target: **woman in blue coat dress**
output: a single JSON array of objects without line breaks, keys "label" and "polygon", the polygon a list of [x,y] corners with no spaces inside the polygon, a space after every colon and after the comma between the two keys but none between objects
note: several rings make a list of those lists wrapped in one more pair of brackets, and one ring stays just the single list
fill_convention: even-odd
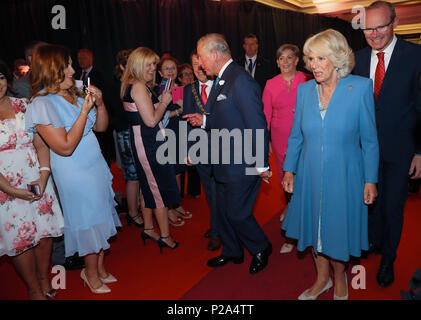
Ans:
[{"label": "woman in blue coat dress", "polygon": [[360,257],[361,250],[368,250],[367,219],[367,205],[372,204],[377,195],[378,147],[374,108],[373,88],[371,80],[349,74],[354,66],[354,56],[344,36],[335,30],[329,29],[308,39],[304,46],[306,67],[312,71],[315,79],[302,84],[298,88],[294,118],[283,168],[285,173],[282,183],[285,190],[293,194],[283,226],[287,237],[298,239],[298,250],[302,251],[310,245],[313,249],[313,255],[317,271],[317,280],[313,286],[302,293],[298,298],[303,300],[315,299],[334,285],[329,275],[329,264],[333,266],[335,287],[334,299],[347,299],[348,295],[345,265],[350,256]]}]

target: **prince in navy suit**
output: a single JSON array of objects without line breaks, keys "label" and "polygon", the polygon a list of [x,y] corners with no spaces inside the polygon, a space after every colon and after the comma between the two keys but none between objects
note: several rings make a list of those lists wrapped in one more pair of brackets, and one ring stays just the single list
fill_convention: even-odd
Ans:
[{"label": "prince in navy suit", "polygon": [[[211,131],[212,157],[212,172],[216,182],[216,196],[218,219],[218,228],[223,246],[222,255],[208,261],[208,266],[219,267],[231,262],[239,264],[243,262],[244,251],[243,246],[254,256],[249,270],[253,275],[266,267],[272,247],[266,236],[254,217],[252,210],[260,187],[261,178],[268,179],[271,175],[268,163],[268,134],[259,85],[253,78],[232,60],[229,47],[223,36],[219,34],[209,34],[198,40],[197,51],[200,64],[208,75],[217,76],[214,86],[208,99],[209,114],[205,116],[197,113],[184,116],[192,126],[201,126]],[[243,139],[244,143],[240,145],[236,144],[239,136],[242,140],[250,130],[254,139]],[[249,151],[258,157],[254,163],[244,156]],[[223,133],[222,142],[220,138],[212,136],[216,132]],[[229,143],[224,143],[224,139],[230,133]],[[239,135],[232,138],[234,132]]]},{"label": "prince in navy suit", "polygon": [[387,287],[394,281],[393,265],[400,240],[403,223],[403,212],[408,190],[408,176],[412,174],[412,178],[421,178],[421,150],[416,150],[414,141],[415,137],[416,118],[421,115],[421,47],[396,37],[393,30],[398,25],[398,19],[393,5],[384,1],[378,1],[367,7],[364,34],[369,46],[356,53],[356,65],[354,70],[355,74],[371,78],[374,83],[375,106],[380,155],[379,176],[378,188],[379,194],[372,212],[369,216],[369,239],[372,249],[376,248],[381,250],[382,258],[377,276],[377,281],[380,286]]},{"label": "prince in navy suit", "polygon": [[[208,98],[212,89],[214,81],[209,78],[199,64],[199,60],[195,51],[191,56],[191,61],[194,73],[197,79],[191,84],[185,86],[183,96],[183,114],[202,113],[209,112],[209,106],[207,103]],[[220,248],[221,244],[218,231],[217,223],[216,190],[216,184],[215,179],[212,173],[212,169],[210,163],[198,163],[196,168],[202,182],[203,186],[211,211],[210,221],[211,229],[208,231],[210,240],[209,239],[208,249],[212,251]],[[190,132],[191,126],[188,127]]]}]

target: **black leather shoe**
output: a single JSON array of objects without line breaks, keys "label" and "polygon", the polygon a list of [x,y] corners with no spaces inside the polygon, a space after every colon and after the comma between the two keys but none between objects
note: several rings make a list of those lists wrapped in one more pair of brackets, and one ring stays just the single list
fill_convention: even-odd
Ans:
[{"label": "black leather shoe", "polygon": [[218,250],[221,246],[221,242],[220,238],[216,238],[212,237],[213,238],[210,238],[208,245],[208,250],[213,251]]},{"label": "black leather shoe", "polygon": [[211,238],[212,234],[211,236],[211,229],[207,230],[207,231],[204,235],[205,238]]},{"label": "black leather shoe", "polygon": [[243,256],[239,257],[229,257],[221,255],[221,256],[216,257],[211,259],[207,262],[207,265],[210,267],[220,267],[225,265],[230,262],[232,262],[235,264],[241,264],[244,262],[244,258]]},{"label": "black leather shoe", "polygon": [[85,263],[83,258],[73,256],[71,257],[67,257],[63,266],[64,266],[66,270],[79,270],[85,268]]},{"label": "black leather shoe", "polygon": [[262,270],[267,266],[268,260],[269,257],[272,252],[272,246],[269,242],[269,245],[262,251],[254,255],[249,270],[251,274],[254,274]]},{"label": "black leather shoe", "polygon": [[377,281],[379,285],[380,286],[385,288],[391,285],[394,281],[394,272],[393,263],[383,263],[383,261],[380,265],[377,275]]}]

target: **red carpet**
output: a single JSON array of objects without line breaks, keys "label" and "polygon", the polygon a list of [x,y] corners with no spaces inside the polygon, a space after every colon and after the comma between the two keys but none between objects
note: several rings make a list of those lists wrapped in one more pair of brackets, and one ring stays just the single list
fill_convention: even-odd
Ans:
[{"label": "red carpet", "polygon": [[[203,235],[209,226],[209,212],[203,192],[199,200],[187,196],[183,201],[183,206],[193,213],[193,218],[186,221],[185,226],[170,229],[175,239],[180,242],[180,247],[173,251],[166,249],[160,255],[158,246],[149,240],[145,247],[140,237],[140,230],[132,226],[128,227],[122,214],[123,227],[111,243],[111,248],[107,253],[106,264],[109,272],[116,276],[119,281],[110,285],[112,293],[104,295],[93,295],[83,284],[79,276],[80,271],[68,271],[66,275],[66,290],[60,290],[58,300],[131,299],[151,300],[204,299],[216,299],[267,300],[294,299],[313,282],[315,273],[310,254],[297,254],[296,250],[286,255],[280,255],[279,251],[284,239],[280,234],[279,215],[275,214],[284,206],[283,196],[275,174],[269,185],[263,182],[255,208],[255,214],[258,222],[262,225],[274,247],[268,267],[261,273],[254,275],[247,273],[251,257],[247,252],[244,265],[230,265],[214,270],[206,266],[206,261],[219,253],[206,250],[207,242]],[[402,239],[395,268],[396,281],[390,288],[384,289],[378,287],[375,280],[379,260],[379,256],[372,256],[360,262],[366,269],[366,290],[350,290],[350,299],[400,299],[400,289],[408,290],[408,282],[416,268],[421,268],[421,247],[418,240],[421,221],[421,194],[409,198],[405,211],[405,221]],[[9,257],[0,257],[0,300],[9,299],[26,299],[25,287],[14,271]],[[113,185],[116,190],[123,191],[124,187],[121,176],[121,172],[113,163],[112,170],[115,178]],[[331,299],[333,290],[319,297],[321,299]]]}]

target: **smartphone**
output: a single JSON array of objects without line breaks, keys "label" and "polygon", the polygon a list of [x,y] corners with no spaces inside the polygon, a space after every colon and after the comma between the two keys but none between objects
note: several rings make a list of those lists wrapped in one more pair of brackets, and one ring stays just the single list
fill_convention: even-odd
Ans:
[{"label": "smartphone", "polygon": [[39,184],[27,184],[27,187],[28,191],[32,192],[33,193],[37,196],[40,196],[41,194],[40,188]]},{"label": "smartphone", "polygon": [[174,103],[176,103],[180,100],[183,100],[184,88],[184,86],[179,86],[181,87],[175,87],[171,89],[171,91]]},{"label": "smartphone", "polygon": [[170,78],[163,78],[160,84],[160,88],[159,92],[160,96],[164,91],[168,91],[171,85],[171,83],[172,79]]}]

